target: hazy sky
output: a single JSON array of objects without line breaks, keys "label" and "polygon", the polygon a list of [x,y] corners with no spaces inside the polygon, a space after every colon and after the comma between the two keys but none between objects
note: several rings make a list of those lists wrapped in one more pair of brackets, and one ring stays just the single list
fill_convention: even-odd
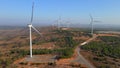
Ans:
[{"label": "hazy sky", "polygon": [[[78,23],[84,24],[89,24],[90,20],[89,15],[91,13],[95,20],[99,20],[102,21],[102,24],[108,24],[106,23],[113,24],[120,24],[120,0],[34,0],[35,1],[34,18],[34,22],[32,23],[40,25],[44,24],[48,24],[55,23],[55,19],[56,21],[60,15],[63,21],[64,19],[65,21],[70,20],[70,22],[75,24]],[[33,0],[0,0],[0,25],[26,25],[30,22],[31,10],[32,2]]]}]

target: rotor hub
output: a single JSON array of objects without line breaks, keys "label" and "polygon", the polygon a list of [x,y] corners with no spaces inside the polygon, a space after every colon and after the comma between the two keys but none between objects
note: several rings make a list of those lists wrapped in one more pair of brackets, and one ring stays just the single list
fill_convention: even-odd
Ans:
[{"label": "rotor hub", "polygon": [[29,24],[28,27],[32,27],[32,24]]}]

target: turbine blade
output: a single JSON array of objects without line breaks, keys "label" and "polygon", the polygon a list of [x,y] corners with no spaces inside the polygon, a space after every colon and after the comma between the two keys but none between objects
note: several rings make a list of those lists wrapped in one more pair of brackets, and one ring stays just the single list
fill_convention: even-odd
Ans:
[{"label": "turbine blade", "polygon": [[31,25],[33,21],[33,20],[34,8],[34,0],[32,6],[31,18]]},{"label": "turbine blade", "polygon": [[41,37],[42,35],[36,28],[32,26],[33,30],[34,29]]},{"label": "turbine blade", "polygon": [[96,23],[102,22],[100,21],[94,20],[95,24]]},{"label": "turbine blade", "polygon": [[91,25],[93,22],[93,18],[91,14],[89,14],[91,22],[90,21]]}]

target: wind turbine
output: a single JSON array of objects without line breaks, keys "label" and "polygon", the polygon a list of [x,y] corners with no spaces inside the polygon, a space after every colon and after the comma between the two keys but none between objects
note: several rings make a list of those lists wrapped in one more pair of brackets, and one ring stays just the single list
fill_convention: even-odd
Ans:
[{"label": "wind turbine", "polygon": [[28,23],[29,30],[30,36],[29,34],[30,38],[30,56],[32,59],[32,27],[38,34],[42,35],[41,34],[32,24],[33,23],[33,19],[34,7],[34,3],[33,1],[32,7],[31,20],[29,25]]},{"label": "wind turbine", "polygon": [[71,23],[70,24],[70,20],[69,18],[67,22],[66,20],[66,28],[69,28]]},{"label": "wind turbine", "polygon": [[94,21],[92,15],[90,13],[89,17],[90,15],[90,19],[91,29],[91,34],[93,37],[93,23]]},{"label": "wind turbine", "polygon": [[94,30],[94,25],[92,25],[96,22],[101,22],[99,21],[94,20],[94,19],[91,14],[89,14],[90,18],[91,22],[90,20],[91,28],[91,34],[93,38]]},{"label": "wind turbine", "polygon": [[58,30],[61,26],[61,16],[59,16],[59,17],[56,21]]}]

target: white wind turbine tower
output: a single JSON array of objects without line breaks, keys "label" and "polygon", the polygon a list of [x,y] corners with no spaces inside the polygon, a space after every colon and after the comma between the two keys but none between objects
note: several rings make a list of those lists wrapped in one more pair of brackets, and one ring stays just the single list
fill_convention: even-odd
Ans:
[{"label": "white wind turbine tower", "polygon": [[29,31],[30,35],[30,56],[32,59],[32,28],[39,34],[41,35],[41,33],[32,25],[33,19],[34,7],[34,3],[33,1],[32,8],[31,19],[30,24],[28,24],[29,29],[30,33]]}]

